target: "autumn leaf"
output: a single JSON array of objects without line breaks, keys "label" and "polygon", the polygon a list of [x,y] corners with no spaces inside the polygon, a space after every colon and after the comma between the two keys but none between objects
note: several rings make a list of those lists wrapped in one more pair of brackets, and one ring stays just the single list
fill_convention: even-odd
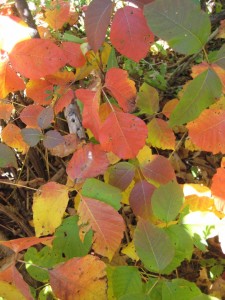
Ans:
[{"label": "autumn leaf", "polygon": [[110,19],[114,5],[114,3],[109,0],[93,0],[89,5],[87,10],[85,14],[85,29],[87,36],[88,42],[93,50],[96,52],[100,47],[104,41],[108,25],[109,25]]},{"label": "autumn leaf", "polygon": [[54,233],[56,228],[61,224],[62,218],[68,203],[69,198],[68,197],[68,190],[66,186],[53,182],[49,182],[46,184],[41,186],[41,188],[34,194],[33,201],[33,219],[35,231],[37,237]]},{"label": "autumn leaf", "polygon": [[0,143],[0,168],[15,167],[17,169],[18,166],[17,163],[16,157],[14,152],[11,148],[6,145],[2,143]]},{"label": "autumn leaf", "polygon": [[82,196],[82,200],[78,208],[78,213],[80,217],[80,222],[82,233],[83,234],[89,231],[90,227],[94,232],[94,236],[93,249],[99,254],[107,257],[111,260],[116,251],[119,247],[122,239],[125,228],[123,219],[121,215],[110,205],[95,199],[87,198]]},{"label": "autumn leaf", "polygon": [[54,111],[56,115],[60,112],[71,103],[74,97],[74,92],[73,90],[66,87],[61,87],[59,91],[57,91],[58,97],[58,98],[54,106]]},{"label": "autumn leaf", "polygon": [[44,135],[43,144],[47,149],[53,149],[55,147],[59,146],[60,144],[64,144],[64,137],[56,130],[50,130]]},{"label": "autumn leaf", "polygon": [[63,299],[74,300],[87,300],[102,299],[106,299],[106,291],[107,287],[106,278],[106,272],[105,270],[106,266],[104,262],[100,261],[100,259],[91,255],[87,255],[80,258],[73,258],[69,260],[65,263],[49,271],[50,277],[50,283],[52,287],[53,291],[57,298]]},{"label": "autumn leaf", "polygon": [[82,123],[85,128],[89,128],[92,132],[97,140],[99,139],[99,132],[101,124],[99,115],[100,95],[100,90],[94,91],[93,91],[86,89],[77,89],[76,92],[76,96],[84,105],[82,116],[83,118]]},{"label": "autumn leaf", "polygon": [[86,62],[85,56],[83,54],[81,50],[81,46],[82,45],[71,42],[63,42],[61,46],[65,53],[65,55],[67,60],[67,64],[68,64],[75,68],[82,67]]},{"label": "autumn leaf", "polygon": [[222,212],[225,213],[225,169],[223,168],[218,168],[216,173],[213,177],[212,179],[212,183],[211,190],[214,197],[215,207],[216,205],[217,210]]},{"label": "autumn leaf", "polygon": [[32,99],[35,103],[48,106],[52,101],[53,88],[53,84],[43,79],[38,79],[36,80],[30,80],[26,85],[26,92],[28,97]]},{"label": "autumn leaf", "polygon": [[17,43],[9,54],[10,61],[14,69],[22,75],[28,78],[33,79],[38,79],[47,75],[54,73],[66,64],[66,58],[63,50],[55,45],[52,41],[48,40],[40,39],[36,38],[36,39],[27,40]]},{"label": "autumn leaf", "polygon": [[55,156],[64,157],[69,155],[70,154],[74,153],[74,152],[77,148],[79,144],[79,139],[76,134],[69,134],[64,136],[63,135],[64,141],[64,143],[60,144],[55,147],[51,149],[49,149],[51,154]]},{"label": "autumn leaf", "polygon": [[60,0],[61,1],[57,0],[58,1],[53,1],[51,4],[51,9],[46,9],[45,14],[45,22],[47,22],[50,27],[56,30],[61,29],[65,23],[69,21],[70,9],[70,4],[71,3]]},{"label": "autumn leaf", "polygon": [[[69,84],[74,81],[75,81],[75,77],[74,73],[65,69],[63,70],[58,71],[53,74],[52,74],[45,76],[46,80],[51,83],[55,85],[58,85],[57,90],[56,89],[58,95],[58,92],[60,95],[60,90],[64,88],[63,86],[65,86]],[[66,88],[69,89],[69,87]]]},{"label": "autumn leaf", "polygon": [[4,281],[0,281],[0,285],[1,297],[3,297],[3,299],[13,299],[26,300],[26,299],[20,292],[17,288],[10,284]]},{"label": "autumn leaf", "polygon": [[121,158],[126,159],[135,157],[140,149],[144,146],[147,135],[147,127],[145,123],[139,118],[130,114],[121,112],[111,112],[111,113],[104,123],[102,125],[100,132],[99,139],[102,147],[105,151],[112,152]]},{"label": "autumn leaf", "polygon": [[136,90],[135,83],[134,81],[129,79],[127,71],[117,68],[111,68],[106,74],[105,83],[104,87],[105,87],[109,90],[112,95],[118,102],[121,108],[126,112],[131,112],[134,110],[135,106]]},{"label": "autumn leaf", "polygon": [[0,119],[4,119],[3,120],[8,122],[10,118],[12,113],[14,112],[14,108],[13,104],[9,103],[5,102],[7,101],[1,101],[0,99]]},{"label": "autumn leaf", "polygon": [[225,112],[222,110],[218,110],[208,109],[203,111],[199,118],[187,124],[187,127],[189,131],[189,136],[196,146],[205,151],[211,152],[215,154],[220,152],[225,153],[225,142],[224,138],[223,133],[225,129]]},{"label": "autumn leaf", "polygon": [[100,145],[95,145],[90,143],[90,144],[85,145],[74,153],[68,165],[66,170],[69,177],[74,180],[75,179],[82,179],[94,177],[104,173],[107,168],[109,164],[106,154],[102,149]]},{"label": "autumn leaf", "polygon": [[35,104],[33,105],[29,105],[24,108],[20,114],[20,118],[22,122],[26,124],[28,127],[39,128],[38,122],[38,118],[40,114],[44,109],[45,108],[39,105],[35,105]]},{"label": "autumn leaf", "polygon": [[137,100],[137,107],[140,109],[140,113],[145,113],[151,115],[159,111],[159,95],[157,90],[153,87],[144,82],[141,86],[138,93]]},{"label": "autumn leaf", "polygon": [[137,62],[138,62],[147,55],[150,46],[150,42],[154,42],[154,36],[147,25],[146,20],[141,9],[128,6],[126,6],[117,10],[115,15],[111,26],[111,30],[110,37],[112,44],[120,53],[129,58]]}]

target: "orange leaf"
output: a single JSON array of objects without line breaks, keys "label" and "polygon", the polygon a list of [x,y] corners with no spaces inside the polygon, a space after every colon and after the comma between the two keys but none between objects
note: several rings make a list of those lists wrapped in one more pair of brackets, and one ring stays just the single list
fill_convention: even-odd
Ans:
[{"label": "orange leaf", "polygon": [[25,85],[23,81],[16,73],[9,64],[9,61],[6,59],[5,61],[1,61],[0,64],[0,98],[4,98],[11,92],[19,90],[23,90],[25,87]]},{"label": "orange leaf", "polygon": [[225,130],[225,111],[221,110],[216,110],[208,109],[203,111],[200,116],[196,120],[191,122],[186,125],[189,131],[189,136],[196,146],[205,151],[211,152],[215,154],[220,152],[225,153],[225,140],[223,134]]},{"label": "orange leaf", "polygon": [[126,6],[126,7],[119,9],[116,13],[112,23],[110,37],[111,41],[113,45],[120,53],[137,62],[146,56],[149,50],[150,42],[154,42],[154,37],[148,26],[145,18],[142,9],[136,8],[130,6]]},{"label": "orange leaf", "polygon": [[54,106],[54,110],[55,114],[57,114],[63,110],[63,109],[69,105],[74,97],[74,91],[65,87],[61,86],[59,90],[57,90],[57,94],[59,95],[56,104]]},{"label": "orange leaf", "polygon": [[63,42],[62,45],[62,49],[64,50],[66,58],[67,58],[67,63],[73,67],[77,68],[78,67],[82,67],[86,62],[85,56],[83,54],[81,50],[80,44],[78,44],[71,42]]},{"label": "orange leaf", "polygon": [[40,128],[38,124],[38,118],[40,114],[44,109],[45,108],[39,105],[29,105],[25,107],[20,114],[20,118],[24,124],[25,123],[28,127],[35,128]]},{"label": "orange leaf", "polygon": [[176,99],[169,100],[164,106],[162,112],[167,118],[170,118],[170,116],[172,112],[175,108],[176,106],[179,102],[179,100],[175,98]]},{"label": "orange leaf", "polygon": [[54,293],[57,298],[71,300],[105,299],[107,298],[106,293],[107,286],[106,279],[106,272],[105,270],[106,266],[104,262],[100,261],[100,259],[91,255],[87,255],[80,258],[73,258],[53,269],[49,271],[50,275],[50,283]]},{"label": "orange leaf", "polygon": [[36,103],[43,105],[48,105],[52,102],[52,98],[51,95],[53,92],[53,84],[52,84],[46,80],[39,79],[37,80],[31,80],[27,83],[26,88],[26,92],[28,97],[30,98]]},{"label": "orange leaf", "polygon": [[12,148],[14,148],[21,152],[25,153],[27,152],[29,148],[27,144],[24,141],[21,133],[21,129],[20,128],[13,124],[7,124],[5,128],[2,130],[2,134],[1,132],[3,142]]},{"label": "orange leaf", "polygon": [[89,198],[83,197],[79,205],[78,209],[78,213],[80,217],[79,223],[83,225],[81,225],[82,234],[88,232],[91,227],[94,232],[94,238],[93,249],[99,254],[107,257],[111,260],[116,251],[119,247],[123,237],[123,233],[125,229],[124,221],[120,214],[111,206],[101,201]]},{"label": "orange leaf", "polygon": [[64,143],[57,146],[51,149],[49,149],[51,154],[55,156],[63,157],[67,156],[72,153],[76,150],[80,141],[76,134],[69,134],[64,136],[63,135],[64,141]]},{"label": "orange leaf", "polygon": [[101,124],[99,114],[100,94],[100,90],[94,91],[93,91],[85,89],[79,89],[77,90],[76,91],[76,96],[84,105],[83,111],[82,115],[83,119],[82,123],[85,128],[89,128],[92,132],[97,140],[99,140],[99,132]]},{"label": "orange leaf", "polygon": [[14,110],[14,106],[11,104],[2,102],[1,100],[0,102],[0,119],[2,119],[6,121],[9,121],[10,118],[12,113]]},{"label": "orange leaf", "polygon": [[[49,25],[52,28],[56,30],[61,29],[65,23],[69,21],[70,11],[70,4],[71,3],[60,0],[51,2],[51,7],[52,5],[51,9],[46,9],[45,16],[46,17],[45,20]],[[53,7],[55,8],[52,9],[52,6]]]},{"label": "orange leaf", "polygon": [[217,173],[213,176],[211,190],[214,197],[215,203],[217,210],[222,212],[225,213],[225,169],[223,168],[218,168],[217,171]]},{"label": "orange leaf", "polygon": [[134,110],[135,106],[136,91],[135,82],[129,79],[127,71],[121,69],[115,68],[111,68],[106,74],[105,83],[105,87],[110,91],[112,95],[118,102],[121,108],[126,112],[131,112]]},{"label": "orange leaf", "polygon": [[147,125],[148,129],[148,140],[151,144],[154,147],[162,149],[170,149],[174,150],[175,148],[175,136],[172,130],[168,125],[168,123],[161,119],[155,118],[150,121],[151,122]]},{"label": "orange leaf", "polygon": [[80,149],[75,152],[68,165],[66,170],[68,175],[71,179],[83,179],[97,176],[104,173],[106,170],[109,164],[106,154],[102,149],[100,145],[88,144],[86,145],[85,145]]},{"label": "orange leaf", "polygon": [[[75,80],[75,76],[73,72],[65,70],[61,70],[63,71],[59,71],[53,74],[49,75],[46,76],[46,80],[47,80],[51,83],[55,85],[66,85],[74,81]],[[58,90],[57,91],[58,93]]]},{"label": "orange leaf", "polygon": [[99,138],[103,149],[109,152],[111,151],[118,156],[123,159],[134,158],[142,147],[144,146],[147,135],[147,127],[145,123],[139,118],[130,114],[121,112],[112,112],[103,124],[100,130]]},{"label": "orange leaf", "polygon": [[99,116],[102,124],[105,120],[106,120],[112,111],[112,106],[114,110],[115,111],[122,111],[118,106],[111,104],[110,104],[107,102],[100,104],[99,112]]},{"label": "orange leaf", "polygon": [[27,40],[17,43],[10,53],[9,55],[11,63],[15,70],[24,76],[31,79],[38,79],[47,75],[55,72],[66,64],[66,59],[63,50],[55,45],[52,41],[48,40],[40,39],[36,38],[36,39]]}]

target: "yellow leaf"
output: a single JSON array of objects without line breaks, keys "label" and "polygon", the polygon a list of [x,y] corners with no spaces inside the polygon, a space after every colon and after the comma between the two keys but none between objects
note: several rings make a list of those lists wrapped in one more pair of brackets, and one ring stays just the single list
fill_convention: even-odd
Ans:
[{"label": "yellow leaf", "polygon": [[152,156],[152,152],[150,148],[146,145],[139,151],[139,152],[137,156],[137,158],[139,162],[140,165],[145,164],[150,161]]},{"label": "yellow leaf", "polygon": [[132,181],[128,187],[127,188],[127,189],[122,192],[122,198],[121,203],[128,205],[129,205],[129,199],[131,191],[135,185],[135,181],[133,179]]},{"label": "yellow leaf", "polygon": [[68,188],[64,185],[59,184],[54,182],[49,182],[41,187],[34,195],[33,202],[33,218],[36,235],[37,237],[54,233],[56,228],[61,224],[62,218],[68,203],[69,198],[68,197]]},{"label": "yellow leaf", "polygon": [[124,248],[123,248],[121,252],[126,255],[133,260],[138,261],[139,259],[139,258],[135,250],[134,242],[132,241]]},{"label": "yellow leaf", "polygon": [[26,299],[15,286],[12,285],[7,282],[3,281],[0,281],[0,296],[5,300],[26,300]]}]

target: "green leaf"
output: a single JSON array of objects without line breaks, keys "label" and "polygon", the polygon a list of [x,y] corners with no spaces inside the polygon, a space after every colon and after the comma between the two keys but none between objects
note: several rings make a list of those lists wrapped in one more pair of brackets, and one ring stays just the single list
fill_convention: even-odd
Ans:
[{"label": "green leaf", "polygon": [[185,229],[183,225],[178,225],[176,224],[164,229],[165,231],[168,235],[174,246],[175,250],[175,255],[172,261],[162,272],[164,274],[171,274],[176,268],[180,266],[181,262],[185,260],[185,259],[190,260],[192,256],[193,252],[193,241],[191,237]]},{"label": "green leaf", "polygon": [[94,178],[91,178],[86,180],[82,188],[82,196],[99,200],[110,205],[117,210],[119,210],[121,206],[120,202],[122,198],[122,194],[120,190],[117,188],[103,182]]},{"label": "green leaf", "polygon": [[216,64],[222,68],[225,69],[225,45],[223,45],[217,53],[213,61],[214,64]]},{"label": "green leaf", "polygon": [[84,43],[84,40],[80,39],[79,37],[75,36],[72,34],[68,32],[65,32],[63,36],[62,35],[62,40],[65,41],[74,42],[78,44],[80,44]]},{"label": "green leaf", "polygon": [[184,197],[182,189],[179,184],[173,181],[170,181],[170,182],[164,185],[162,185],[157,189],[153,193],[151,201],[153,212],[154,215],[161,220],[167,223],[174,220],[177,216],[183,204]]},{"label": "green leaf", "polygon": [[160,279],[160,277],[156,278],[151,278],[151,276],[144,286],[145,291],[146,299],[151,300],[162,300],[162,287],[164,280],[165,279]]},{"label": "green leaf", "polygon": [[208,295],[202,293],[202,294],[195,297],[190,300],[221,300],[219,298]]},{"label": "green leaf", "polygon": [[24,140],[28,145],[32,147],[36,146],[39,141],[40,141],[43,136],[43,135],[40,130],[33,128],[25,128],[21,130],[21,133]]},{"label": "green leaf", "polygon": [[222,89],[221,81],[217,75],[213,70],[209,68],[209,69],[205,71],[199,75],[191,81],[189,83],[185,90],[181,99],[178,104],[175,108],[170,117],[169,123],[172,128],[175,125],[181,125],[185,123],[189,122],[197,118],[203,110],[209,106],[214,103],[215,98],[220,97]]},{"label": "green leaf", "polygon": [[176,299],[189,300],[193,300],[193,296],[194,297],[202,294],[199,288],[193,283],[183,279],[174,279],[170,282],[168,281],[164,281],[162,288],[162,299],[165,300],[172,300]]},{"label": "green leaf", "polygon": [[118,64],[116,56],[115,50],[112,46],[111,49],[107,64],[107,71],[112,68],[118,68]]},{"label": "green leaf", "polygon": [[155,113],[159,110],[159,96],[157,90],[153,87],[147,84],[148,83],[143,83],[139,90],[138,96],[137,99],[137,106],[140,110],[140,113],[145,113],[151,115]]},{"label": "green leaf", "polygon": [[172,48],[176,51],[187,55],[197,53],[200,51],[207,41],[209,37],[211,29],[209,16],[205,12],[201,11],[199,5],[195,5],[191,0],[156,0],[155,1],[144,6],[144,14],[147,20],[149,26],[155,35],[162,39],[167,41]]},{"label": "green leaf", "polygon": [[122,299],[124,295],[125,296],[128,295],[132,296],[132,294],[138,293],[142,293],[144,296],[143,291],[143,286],[139,271],[136,267],[129,266],[125,266],[113,267],[109,266],[107,269],[108,285],[108,298],[111,299]]},{"label": "green leaf", "polygon": [[17,169],[18,167],[16,158],[15,154],[11,148],[4,144],[0,143],[0,168],[15,167]]},{"label": "green leaf", "polygon": [[137,254],[144,264],[147,269],[153,272],[161,273],[162,270],[166,268],[166,266],[170,264],[174,256],[175,252],[174,246],[170,240],[169,236],[162,230],[164,229],[159,228],[147,221],[140,219],[134,233],[134,242]]}]

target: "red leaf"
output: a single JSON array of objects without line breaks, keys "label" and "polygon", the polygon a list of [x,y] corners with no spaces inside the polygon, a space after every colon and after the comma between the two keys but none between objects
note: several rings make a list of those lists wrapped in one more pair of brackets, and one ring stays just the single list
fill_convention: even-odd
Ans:
[{"label": "red leaf", "polygon": [[109,184],[119,188],[119,189],[124,190],[129,186],[133,179],[135,174],[135,166],[130,163],[126,162],[119,162],[119,163],[109,168],[109,180],[108,182]]},{"label": "red leaf", "polygon": [[66,58],[63,50],[55,45],[52,41],[48,40],[40,39],[36,38],[36,39],[27,40],[17,43],[10,53],[9,55],[10,61],[13,67],[18,72],[24,76],[31,79],[38,79],[45,76],[49,74],[55,73],[59,68],[63,67],[66,63]]},{"label": "red leaf", "polygon": [[105,80],[105,87],[110,91],[112,95],[118,102],[121,108],[126,112],[132,112],[135,108],[135,103],[136,93],[135,82],[129,79],[127,71],[120,69],[116,68],[112,68],[107,72]]},{"label": "red leaf", "polygon": [[39,105],[27,105],[20,114],[20,118],[24,124],[25,123],[27,126],[35,128],[39,128],[38,121],[38,117],[40,114],[44,109],[45,108]]},{"label": "red leaf", "polygon": [[154,37],[148,26],[145,18],[141,9],[132,7],[127,5],[126,7],[119,9],[116,13],[112,23],[110,37],[111,41],[113,45],[120,53],[137,62],[146,56],[149,50],[150,42],[154,42]]},{"label": "red leaf", "polygon": [[85,57],[82,52],[80,46],[82,45],[71,42],[63,42],[62,45],[62,49],[64,50],[67,61],[67,63],[76,68],[81,67],[85,64],[86,60]]},{"label": "red leaf", "polygon": [[103,124],[101,128],[99,137],[102,147],[105,151],[112,152],[121,158],[125,159],[132,158],[136,157],[140,149],[144,146],[147,135],[147,127],[145,123],[139,118],[130,114],[121,112],[112,112]]},{"label": "red leaf", "polygon": [[152,217],[151,198],[153,193],[156,188],[145,180],[141,180],[135,185],[130,194],[130,197],[129,202],[132,209],[135,215],[140,217],[146,220],[150,219]]},{"label": "red leaf", "polygon": [[217,210],[222,212],[225,213],[225,169],[223,168],[219,168],[218,167],[217,172],[213,177],[212,180],[212,184],[211,188],[212,194],[215,198],[214,200]]},{"label": "red leaf", "polygon": [[100,96],[100,92],[99,90],[95,91],[93,91],[85,89],[80,89],[76,90],[76,96],[84,105],[84,107],[82,115],[83,119],[82,123],[85,128],[89,128],[92,132],[97,140],[99,140],[99,132],[101,124],[99,114]]},{"label": "red leaf", "polygon": [[106,267],[105,263],[98,258],[91,255],[87,255],[80,258],[73,258],[66,262],[49,271],[50,275],[50,283],[54,293],[57,298],[70,300],[77,299],[75,300],[94,299],[106,299],[106,270],[105,272]]},{"label": "red leaf", "polygon": [[78,213],[80,217],[80,221],[82,233],[86,233],[92,228],[94,232],[94,239],[93,248],[97,253],[101,255],[106,256],[111,260],[116,251],[119,247],[122,239],[125,228],[124,222],[122,216],[111,206],[101,201],[89,198],[83,197],[78,209]]},{"label": "red leaf", "polygon": [[225,141],[223,133],[225,132],[225,111],[209,109],[202,112],[200,116],[195,120],[187,124],[187,127],[189,131],[189,135],[194,144],[198,147],[205,151],[211,152],[215,154],[219,152],[225,153]]},{"label": "red leaf", "polygon": [[88,144],[86,145],[85,145],[80,149],[75,152],[68,165],[66,170],[68,175],[71,179],[83,179],[97,176],[104,173],[106,170],[109,164],[106,154],[102,149],[100,145]]},{"label": "red leaf", "polygon": [[46,80],[39,79],[37,80],[31,80],[27,83],[26,88],[26,92],[27,96],[33,100],[36,103],[43,105],[48,105],[52,102],[52,98],[51,95],[53,92],[53,84],[52,84]]},{"label": "red leaf", "polygon": [[105,38],[107,28],[109,24],[112,11],[114,5],[112,1],[110,0],[93,0],[88,7],[88,8],[85,15],[85,26],[88,42],[94,51],[98,50],[102,44]]},{"label": "red leaf", "polygon": [[62,86],[59,92],[61,96],[59,96],[59,98],[54,106],[54,111],[56,115],[60,112],[71,103],[72,99],[74,98],[74,94],[73,90],[69,89],[66,86],[64,90]]},{"label": "red leaf", "polygon": [[141,169],[143,174],[146,178],[147,179],[151,180],[160,184],[165,184],[170,181],[176,179],[176,177],[174,171],[170,162],[168,159],[160,155],[153,155],[150,162],[146,164],[141,165]]}]

